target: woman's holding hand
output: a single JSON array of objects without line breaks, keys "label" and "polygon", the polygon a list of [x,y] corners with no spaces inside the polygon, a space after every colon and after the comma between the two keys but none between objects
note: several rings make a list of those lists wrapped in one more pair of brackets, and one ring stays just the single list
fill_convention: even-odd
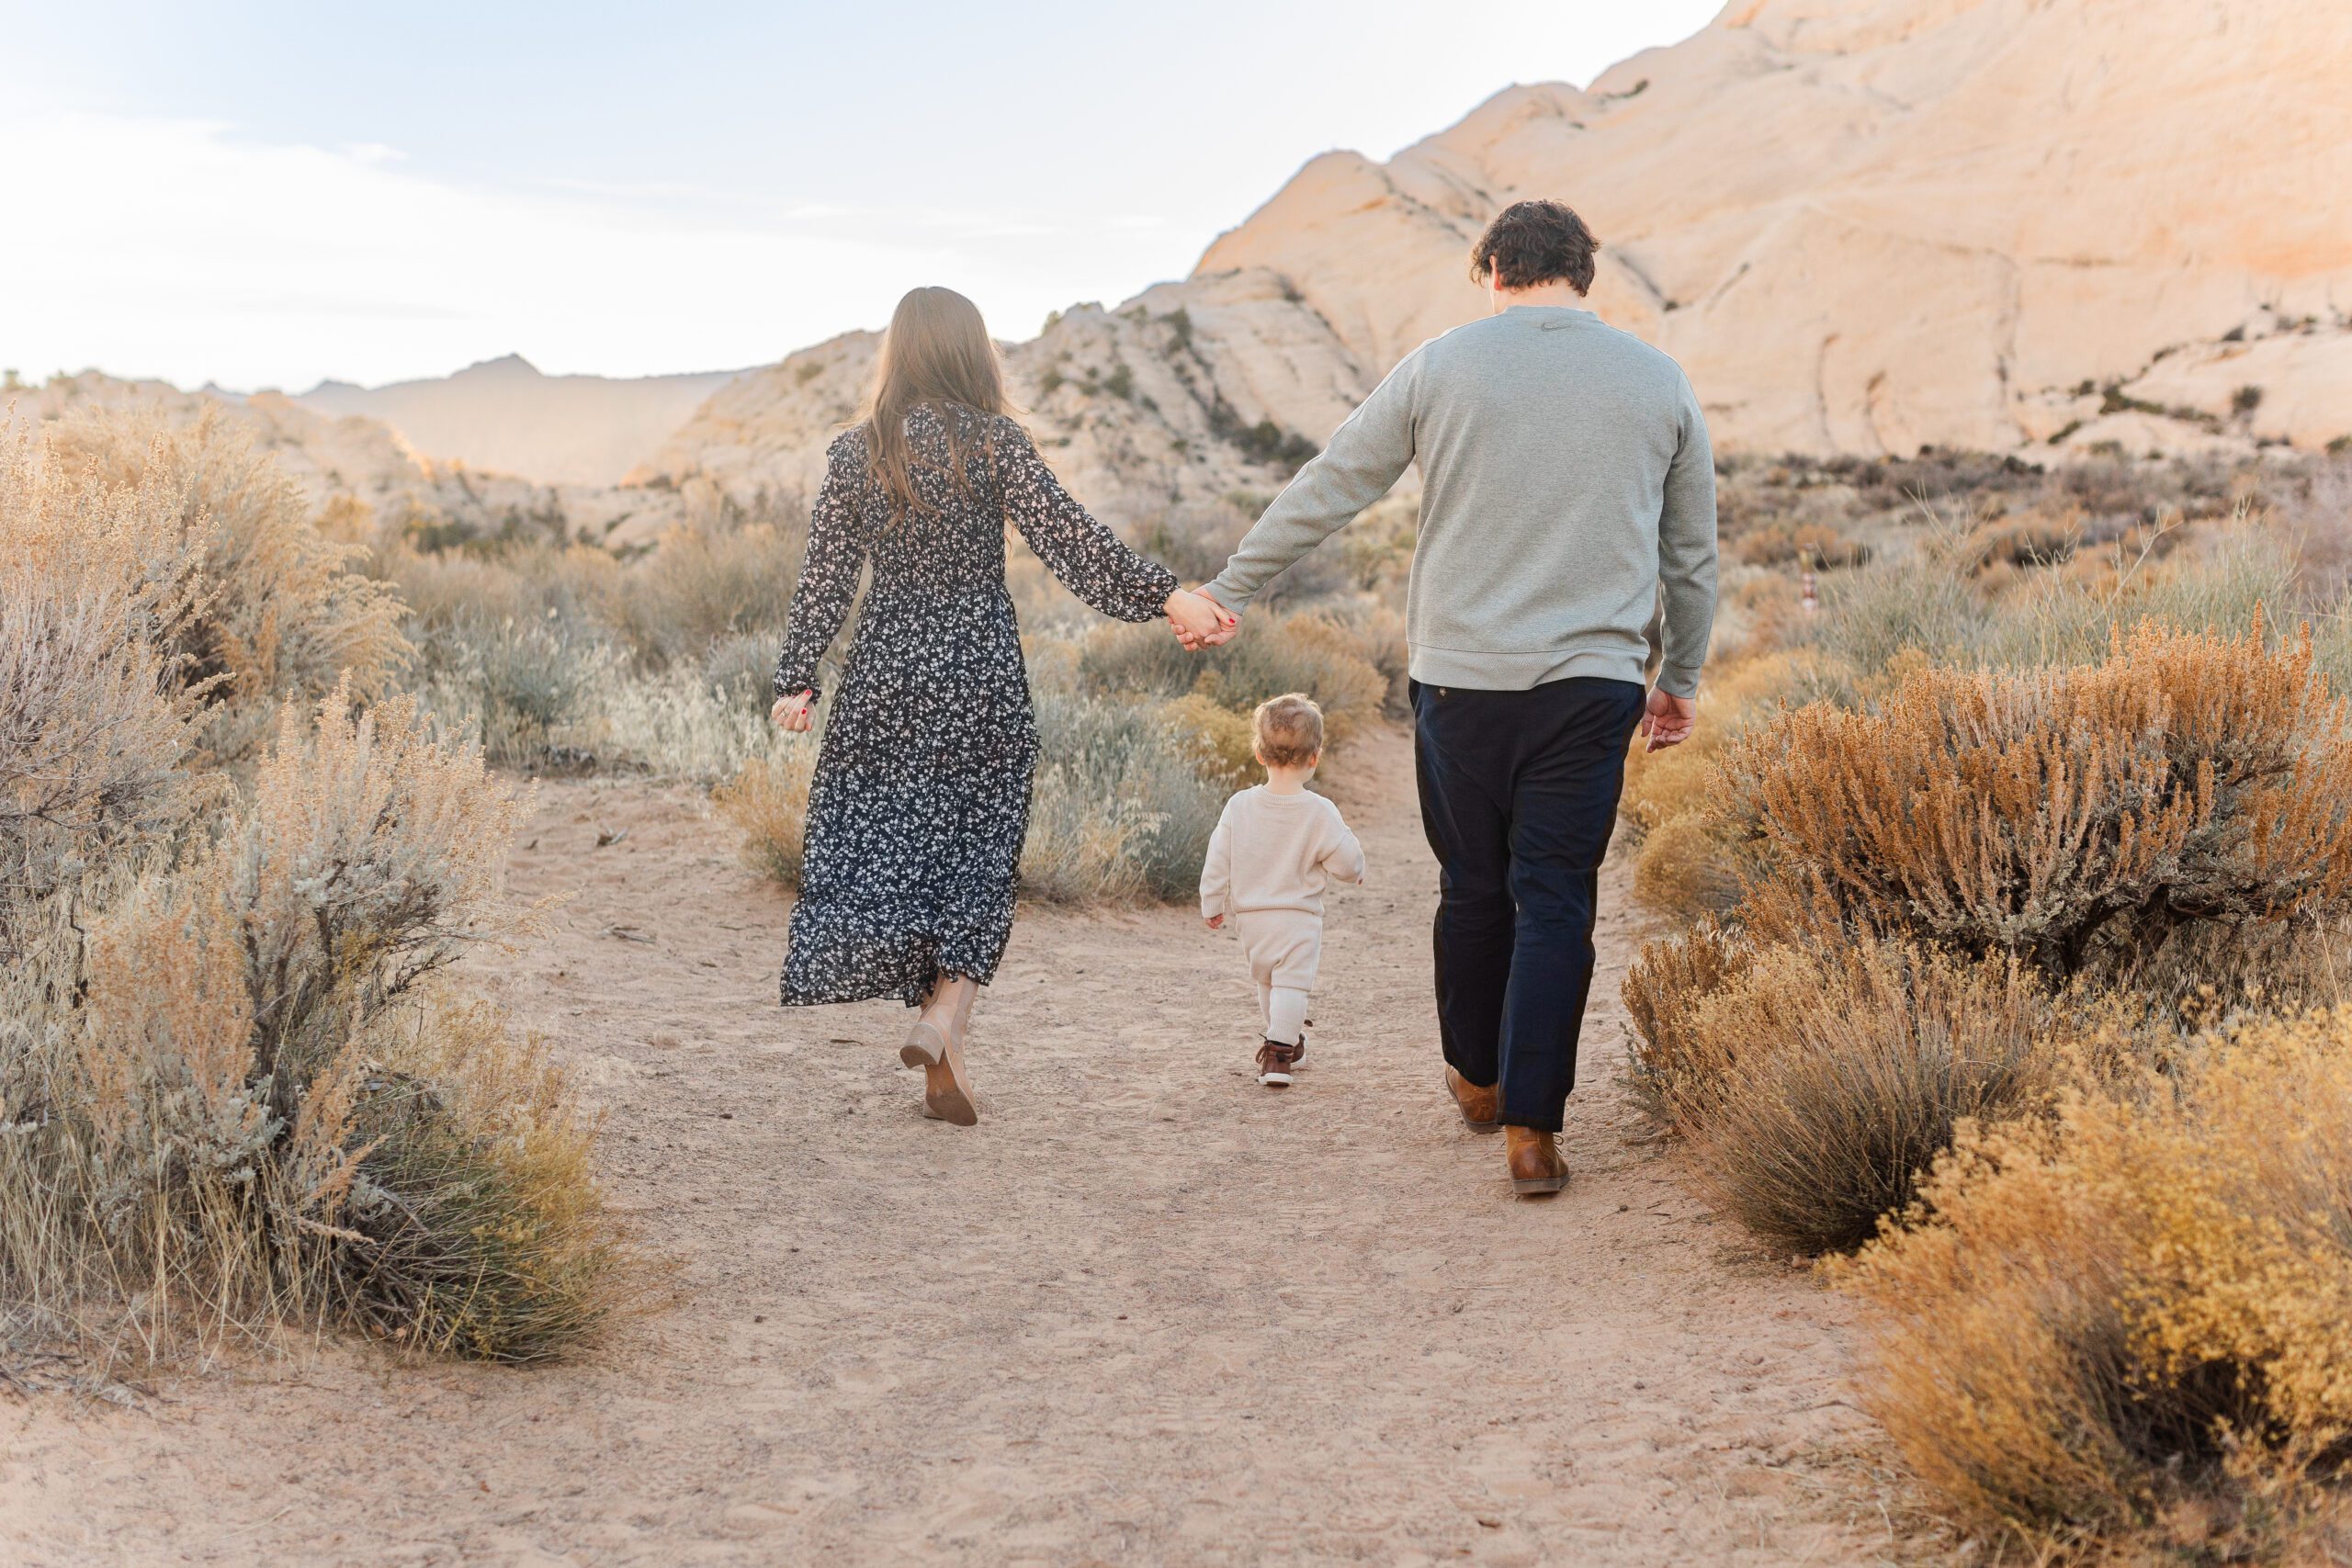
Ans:
[{"label": "woman's holding hand", "polygon": [[1228,639],[1238,626],[1238,618],[1217,603],[1201,592],[1179,588],[1169,595],[1162,608],[1180,642],[1189,650],[1216,646]]}]

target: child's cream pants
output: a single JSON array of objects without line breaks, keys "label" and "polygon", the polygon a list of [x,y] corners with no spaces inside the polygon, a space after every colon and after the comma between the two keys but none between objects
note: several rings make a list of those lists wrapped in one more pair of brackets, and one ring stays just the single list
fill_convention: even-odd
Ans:
[{"label": "child's cream pants", "polygon": [[1319,915],[1292,908],[1238,912],[1234,919],[1259,989],[1265,1038],[1286,1045],[1300,1042],[1319,959],[1323,920]]}]

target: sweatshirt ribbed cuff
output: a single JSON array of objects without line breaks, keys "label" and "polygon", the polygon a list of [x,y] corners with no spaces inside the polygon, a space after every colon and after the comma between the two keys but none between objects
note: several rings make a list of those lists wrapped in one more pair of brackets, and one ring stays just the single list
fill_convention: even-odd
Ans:
[{"label": "sweatshirt ribbed cuff", "polygon": [[1695,698],[1700,686],[1701,668],[1672,665],[1663,665],[1657,682],[1657,689],[1675,697],[1686,699]]}]

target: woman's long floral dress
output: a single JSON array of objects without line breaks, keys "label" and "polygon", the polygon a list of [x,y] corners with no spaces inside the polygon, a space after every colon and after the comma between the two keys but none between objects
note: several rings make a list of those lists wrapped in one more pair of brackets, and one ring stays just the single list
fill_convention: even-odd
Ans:
[{"label": "woman's long floral dress", "polygon": [[[1039,742],[1013,606],[1005,583],[1005,524],[1015,525],[1046,565],[1082,601],[1106,615],[1138,623],[1156,616],[1177,584],[1170,571],[1136,555],[1067,493],[1019,425],[954,404],[919,407],[907,417],[913,481],[930,510],[894,519],[879,485],[869,476],[863,432],[853,429],[832,443],[773,686],[778,696],[815,689],[819,662],[845,619],[865,560],[874,568],[845,673],[825,727],[807,816],[805,864],[780,987],[785,1006],[895,997],[916,1004],[942,972],[990,980],[1010,934]],[[967,457],[967,494],[959,495],[949,473],[945,420],[955,420]]]}]

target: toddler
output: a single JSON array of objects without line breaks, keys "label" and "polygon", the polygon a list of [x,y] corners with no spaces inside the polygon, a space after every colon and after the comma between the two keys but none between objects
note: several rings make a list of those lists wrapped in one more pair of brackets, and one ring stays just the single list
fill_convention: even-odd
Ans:
[{"label": "toddler", "polygon": [[1232,917],[1259,988],[1264,1039],[1257,1056],[1260,1084],[1286,1088],[1305,1051],[1304,1025],[1320,952],[1323,893],[1328,882],[1360,883],[1366,869],[1361,845],[1330,801],[1304,788],[1318,765],[1323,740],[1323,712],[1305,694],[1288,694],[1261,704],[1253,714],[1253,751],[1268,780],[1230,797],[1210,840],[1201,876],[1202,910],[1209,929],[1219,930]]}]

